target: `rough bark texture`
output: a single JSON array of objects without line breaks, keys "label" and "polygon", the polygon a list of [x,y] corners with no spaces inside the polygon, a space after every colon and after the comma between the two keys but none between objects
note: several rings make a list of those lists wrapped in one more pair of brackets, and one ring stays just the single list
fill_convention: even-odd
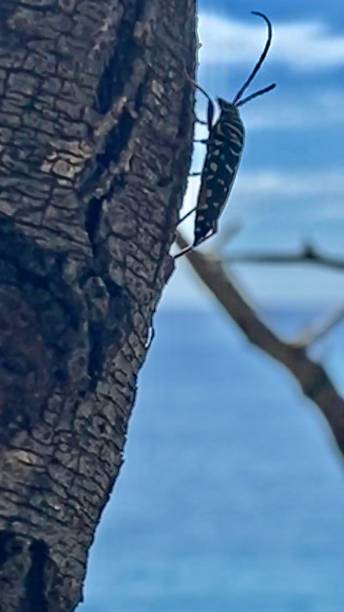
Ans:
[{"label": "rough bark texture", "polygon": [[184,69],[193,74],[195,45],[194,28],[195,0],[0,0],[0,467],[0,611],[63,612],[73,610],[81,599],[88,551],[100,516],[120,468],[127,426],[135,395],[137,374],[144,358],[153,314],[161,292],[174,266],[168,253],[184,189],[191,147],[193,93],[184,79]]}]

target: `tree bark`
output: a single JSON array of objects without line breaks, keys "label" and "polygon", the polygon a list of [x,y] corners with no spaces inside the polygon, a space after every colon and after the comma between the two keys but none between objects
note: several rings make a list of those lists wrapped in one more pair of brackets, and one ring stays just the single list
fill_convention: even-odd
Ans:
[{"label": "tree bark", "polygon": [[0,0],[0,336],[0,611],[65,612],[73,610],[81,600],[88,552],[97,525],[120,468],[128,422],[135,396],[138,371],[145,357],[153,313],[174,265],[169,252],[184,191],[191,151],[193,94],[183,72],[194,73],[195,37],[195,0]]}]

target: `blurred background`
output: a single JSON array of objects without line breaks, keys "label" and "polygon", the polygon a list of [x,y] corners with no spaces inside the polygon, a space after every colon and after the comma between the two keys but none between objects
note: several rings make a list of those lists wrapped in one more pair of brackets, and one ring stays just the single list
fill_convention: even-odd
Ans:
[{"label": "blurred background", "polygon": [[[139,380],[139,394],[130,424],[124,467],[104,514],[91,552],[83,612],[339,612],[343,611],[344,479],[342,460],[317,409],[305,399],[287,371],[250,344],[197,280],[183,257],[166,289],[155,320],[156,335]],[[286,3],[265,0],[255,5],[246,1],[199,0],[199,35],[201,44],[198,80],[211,96],[231,100],[251,70],[266,41],[266,24],[249,12],[256,9],[269,15],[274,28],[272,49],[250,92],[276,81],[278,86],[273,92],[244,106],[241,114],[246,127],[246,146],[229,205],[221,220],[222,233],[202,248],[220,250],[226,258],[250,251],[293,255],[307,242],[324,254],[344,259],[344,83],[344,14],[341,0],[290,0]],[[232,268],[238,283],[269,326],[285,338],[292,339],[344,303],[344,273],[308,265],[281,266],[237,264]],[[344,394],[344,326],[341,322],[312,348],[312,355],[325,365],[339,391]],[[185,211],[194,206],[199,180],[191,178],[185,202]],[[195,145],[193,169],[200,169],[205,147]],[[240,223],[241,230],[225,245],[226,227]],[[205,103],[201,96],[197,108],[198,116],[204,115]],[[182,229],[191,240],[192,219]],[[196,128],[202,138],[205,128]]]}]

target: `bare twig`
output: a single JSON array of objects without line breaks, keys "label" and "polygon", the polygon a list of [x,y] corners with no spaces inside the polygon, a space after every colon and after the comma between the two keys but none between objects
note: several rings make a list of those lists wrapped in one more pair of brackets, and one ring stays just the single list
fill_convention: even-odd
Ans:
[{"label": "bare twig", "polygon": [[[247,338],[251,342],[277,361],[285,366],[299,383],[305,396],[317,405],[327,422],[343,456],[344,454],[344,400],[339,394],[324,367],[314,361],[307,355],[306,348],[283,341],[272,332],[259,318],[255,312],[244,299],[240,291],[235,287],[224,268],[222,262],[212,257],[204,255],[199,251],[191,251],[186,256],[189,262],[199,277],[215,297],[227,314],[231,317]],[[178,246],[184,249],[187,243],[178,231],[177,240]]]},{"label": "bare twig", "polygon": [[343,320],[344,316],[344,307],[341,307],[334,312],[318,325],[308,329],[305,329],[293,343],[294,344],[299,346],[308,347],[318,341],[322,338],[335,326]]},{"label": "bare twig", "polygon": [[223,260],[232,263],[273,264],[311,264],[330,268],[342,271],[344,268],[344,259],[327,255],[319,252],[311,245],[305,244],[302,250],[298,253],[290,253],[286,254],[253,252],[239,253],[227,255]]}]

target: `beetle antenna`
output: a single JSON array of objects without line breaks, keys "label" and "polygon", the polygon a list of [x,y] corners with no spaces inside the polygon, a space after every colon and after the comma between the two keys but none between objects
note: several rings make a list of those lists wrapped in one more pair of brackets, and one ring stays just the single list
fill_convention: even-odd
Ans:
[{"label": "beetle antenna", "polygon": [[[272,38],[272,27],[271,23],[267,17],[262,13],[256,11],[252,11],[251,14],[259,16],[267,23],[268,29],[268,37],[265,46],[261,55],[257,63],[254,67],[251,73],[236,95],[233,101],[233,104],[236,104],[240,99],[244,92],[248,87],[253,80],[260,69],[266,57],[270,47]],[[263,94],[265,92],[262,90]]]},{"label": "beetle antenna", "polygon": [[241,106],[245,104],[251,100],[273,90],[276,86],[276,82],[248,96],[240,101],[236,104],[237,107]]}]

